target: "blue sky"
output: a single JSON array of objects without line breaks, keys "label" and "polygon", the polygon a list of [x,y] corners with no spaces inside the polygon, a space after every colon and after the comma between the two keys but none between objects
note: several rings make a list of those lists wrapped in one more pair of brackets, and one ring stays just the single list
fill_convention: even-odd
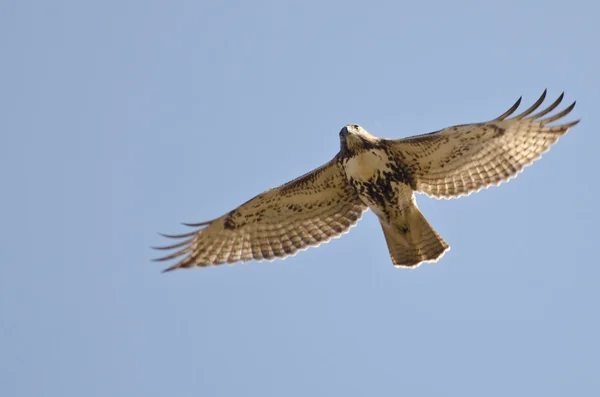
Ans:
[{"label": "blue sky", "polygon": [[[591,1],[469,2],[372,2],[42,1],[10,1],[0,4],[0,103],[1,109],[0,177],[3,183],[0,217],[0,396],[296,396],[317,395],[504,396],[508,395],[597,396],[600,391],[600,344],[597,182],[599,135],[595,121],[600,103],[598,5]],[[419,195],[417,203],[430,222],[453,248],[441,261],[412,271],[393,269],[377,219],[369,212],[349,235],[286,260],[161,274],[164,264],[151,262],[151,246],[166,243],[156,232],[177,233],[187,230],[178,222],[198,222],[219,216],[263,190],[285,182],[325,163],[338,152],[338,130],[347,123],[358,123],[377,136],[402,137],[496,117],[522,95],[527,106],[546,88],[551,99],[566,91],[565,103],[579,101],[570,119],[584,119],[543,158],[510,183],[459,200],[439,201]]]}]

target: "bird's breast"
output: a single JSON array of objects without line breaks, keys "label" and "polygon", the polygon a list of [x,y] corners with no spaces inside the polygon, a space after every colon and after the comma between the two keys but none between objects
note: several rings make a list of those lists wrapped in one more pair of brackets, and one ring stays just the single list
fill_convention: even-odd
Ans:
[{"label": "bird's breast", "polygon": [[354,155],[348,159],[345,165],[345,171],[348,178],[357,181],[366,181],[374,176],[379,171],[385,170],[387,168],[386,164],[387,154],[380,150],[369,150]]}]

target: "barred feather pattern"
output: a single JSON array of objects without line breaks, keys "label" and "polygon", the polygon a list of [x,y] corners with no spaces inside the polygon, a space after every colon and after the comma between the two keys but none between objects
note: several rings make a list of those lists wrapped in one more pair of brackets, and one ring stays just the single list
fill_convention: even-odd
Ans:
[{"label": "barred feather pattern", "polygon": [[359,221],[367,207],[361,202],[354,189],[348,182],[337,157],[321,167],[284,185],[264,192],[220,218],[207,222],[187,225],[201,228],[191,233],[179,235],[165,235],[166,237],[186,239],[179,243],[155,249],[180,249],[170,255],[157,259],[163,261],[186,256],[181,260],[164,271],[168,271],[180,268],[201,267],[254,260],[272,260],[278,258],[284,258],[312,246],[317,246],[346,232]]},{"label": "barred feather pattern", "polygon": [[519,115],[509,118],[517,109],[521,102],[521,98],[506,112],[494,120],[488,122],[454,126],[436,132],[403,139],[389,141],[396,154],[406,164],[412,175],[415,191],[437,198],[454,198],[466,195],[492,185],[497,185],[516,176],[527,166],[539,158],[572,127],[577,124],[579,120],[558,125],[548,126],[553,122],[561,119],[573,110],[575,102],[560,112],[552,116],[545,117],[559,106],[564,97],[564,93],[548,107],[537,113],[532,115],[544,101],[546,94],[545,90],[540,98],[529,108]]}]

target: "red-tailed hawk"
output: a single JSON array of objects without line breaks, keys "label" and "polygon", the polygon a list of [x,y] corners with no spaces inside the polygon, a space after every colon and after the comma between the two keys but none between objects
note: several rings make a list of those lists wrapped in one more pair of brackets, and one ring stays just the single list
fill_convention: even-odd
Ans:
[{"label": "red-tailed hawk", "polygon": [[339,133],[341,150],[331,161],[319,168],[282,186],[266,191],[219,218],[206,222],[186,225],[200,228],[188,234],[164,236],[184,240],[176,244],[156,249],[179,249],[172,254],[156,260],[162,261],[185,256],[167,270],[258,260],[283,258],[312,246],[317,246],[346,232],[359,221],[364,211],[370,208],[379,218],[394,267],[415,267],[423,262],[437,261],[450,247],[428,223],[416,205],[414,191],[438,198],[456,198],[511,179],[545,152],[579,120],[559,125],[548,125],[569,114],[575,106],[575,102],[561,112],[548,116],[562,101],[564,93],[546,109],[534,114],[546,97],[546,90],[541,97],[529,108],[519,115],[509,118],[520,105],[521,98],[507,111],[493,121],[449,127],[432,133],[396,140],[375,137],[358,125],[347,125]]}]

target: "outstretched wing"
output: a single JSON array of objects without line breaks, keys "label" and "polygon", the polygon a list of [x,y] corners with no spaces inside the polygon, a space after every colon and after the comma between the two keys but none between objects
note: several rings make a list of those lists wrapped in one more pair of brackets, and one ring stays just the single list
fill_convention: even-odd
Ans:
[{"label": "outstretched wing", "polygon": [[543,102],[546,95],[545,90],[540,98],[529,108],[519,115],[509,118],[520,105],[521,98],[507,111],[496,119],[488,122],[455,126],[432,133],[403,139],[388,141],[396,154],[408,167],[413,179],[415,190],[437,198],[448,198],[459,197],[492,185],[497,185],[514,177],[525,167],[537,159],[553,145],[571,127],[577,124],[579,120],[561,125],[549,126],[547,125],[562,118],[570,113],[575,106],[575,102],[557,114],[544,118],[561,103],[564,93],[547,108],[535,114],[531,115]]},{"label": "outstretched wing", "polygon": [[180,243],[156,249],[171,249],[180,248],[177,252],[157,260],[167,260],[187,255],[185,258],[166,270],[231,263],[242,261],[282,258],[295,254],[299,250],[318,245],[346,232],[358,222],[367,207],[362,203],[340,167],[336,158],[325,165],[282,186],[266,191],[225,215],[209,222],[187,225],[202,228],[191,233],[167,237],[187,239]]}]

